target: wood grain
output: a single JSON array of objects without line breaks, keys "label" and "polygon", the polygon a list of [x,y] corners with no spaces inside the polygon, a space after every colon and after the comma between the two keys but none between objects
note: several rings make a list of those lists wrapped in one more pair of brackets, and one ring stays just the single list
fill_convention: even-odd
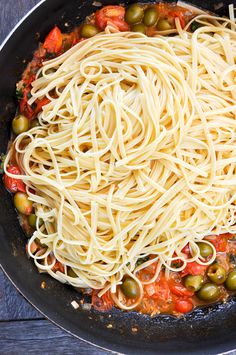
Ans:
[{"label": "wood grain", "polygon": [[5,321],[17,320],[36,319],[43,319],[42,315],[31,306],[23,297],[19,295],[19,293],[9,281],[3,273],[4,272],[0,271],[0,320]]},{"label": "wood grain", "polygon": [[0,42],[2,42],[7,35],[11,30],[26,13],[34,6],[40,1],[38,0],[0,0],[0,25],[1,23],[0,30]]},{"label": "wood grain", "polygon": [[101,351],[93,346],[85,343],[71,336],[46,320],[30,320],[32,321],[0,322],[0,353],[5,355],[8,354],[15,354],[19,355],[32,354],[71,354],[94,355],[109,354],[109,352]]}]

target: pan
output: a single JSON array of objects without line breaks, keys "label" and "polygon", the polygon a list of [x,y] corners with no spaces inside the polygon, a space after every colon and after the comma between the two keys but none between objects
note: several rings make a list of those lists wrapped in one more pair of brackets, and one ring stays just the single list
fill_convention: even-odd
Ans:
[{"label": "pan", "polygon": [[[220,303],[213,306],[195,310],[191,313],[179,318],[168,316],[161,316],[151,317],[133,312],[126,313],[116,309],[108,313],[99,313],[94,310],[87,311],[80,308],[76,311],[70,304],[74,300],[80,305],[81,294],[67,285],[63,285],[46,275],[39,274],[32,262],[27,257],[25,251],[26,237],[18,222],[17,214],[14,209],[11,196],[0,181],[0,263],[2,268],[19,291],[44,315],[53,322],[75,336],[100,347],[122,353],[129,354],[212,354],[221,353],[236,348],[236,303],[234,299],[224,304]],[[6,152],[8,142],[10,134],[10,123],[16,109],[16,103],[14,97],[16,83],[19,79],[27,62],[31,60],[33,51],[37,48],[38,41],[43,38],[56,23],[64,31],[71,30],[82,22],[86,16],[97,10],[98,4],[92,0],[43,0],[20,22],[4,43],[0,51],[0,152]],[[190,3],[222,15],[228,15],[228,6],[233,0],[218,2],[214,0],[203,1],[197,0]],[[112,4],[129,3],[118,0],[101,0],[102,5]],[[44,280],[46,287],[40,288]]]}]

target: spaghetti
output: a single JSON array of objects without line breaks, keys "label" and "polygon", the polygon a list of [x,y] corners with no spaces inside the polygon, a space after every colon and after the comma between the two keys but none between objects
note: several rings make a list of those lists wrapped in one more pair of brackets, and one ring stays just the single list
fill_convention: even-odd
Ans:
[{"label": "spaghetti", "polygon": [[[38,115],[40,125],[18,136],[5,161],[5,173],[11,177],[17,177],[6,170],[14,148],[17,162],[24,174],[16,176],[25,183],[37,217],[37,227],[29,243],[29,253],[41,271],[45,271],[58,280],[79,287],[98,289],[102,296],[108,289],[119,308],[130,309],[137,307],[143,295],[143,285],[152,283],[157,279],[163,266],[167,277],[171,271],[183,271],[187,264],[194,261],[201,265],[210,265],[215,258],[216,252],[207,260],[201,259],[198,243],[206,236],[236,232],[236,119],[236,39],[235,24],[229,20],[203,14],[194,19],[202,25],[193,33],[188,31],[191,22],[183,30],[177,18],[175,36],[160,36],[158,32],[154,37],[132,32],[118,32],[108,25],[105,31],[85,41],[79,43],[60,56],[44,63],[32,85],[30,105],[45,97],[49,100]],[[125,274],[136,281],[140,290],[138,300],[126,305],[119,289]],[[157,266],[151,280],[139,280],[139,271],[157,261]],[[30,246],[37,239],[44,248],[32,254]],[[64,265],[64,271],[52,271],[57,260]],[[192,254],[187,259],[182,251],[188,244]],[[139,259],[151,255],[149,259],[140,265],[136,265]],[[69,268],[73,270],[73,278],[66,272]],[[176,260],[181,262],[179,266],[173,266]]]}]

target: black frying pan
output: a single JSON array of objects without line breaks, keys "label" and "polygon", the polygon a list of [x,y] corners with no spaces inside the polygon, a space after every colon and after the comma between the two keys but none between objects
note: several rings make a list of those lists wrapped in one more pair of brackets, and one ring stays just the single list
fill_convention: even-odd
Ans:
[{"label": "black frying pan", "polygon": [[[27,259],[25,251],[26,238],[18,222],[17,215],[14,209],[11,196],[4,188],[1,180],[0,187],[0,262],[3,269],[22,294],[37,308],[52,321],[74,335],[94,344],[116,351],[129,354],[163,354],[167,353],[178,354],[182,353],[207,354],[215,354],[236,348],[236,303],[233,299],[225,304],[220,304],[196,310],[190,314],[178,319],[170,316],[159,316],[152,318],[132,312],[127,313],[117,310],[110,312],[111,316],[93,311],[74,310],[70,303],[74,300],[79,301],[81,295],[72,288],[61,284],[48,276],[40,275],[31,261]],[[26,62],[31,60],[33,51],[37,48],[38,39],[36,33],[43,39],[52,27],[56,24],[66,31],[70,30],[81,22],[89,14],[96,10],[92,0],[44,0],[17,28],[4,45],[0,53],[0,152],[6,152],[10,131],[10,123],[15,112],[16,104],[14,100],[15,84],[20,77]],[[219,1],[209,0],[202,1],[196,0],[191,3],[222,15],[228,15],[227,5],[233,2],[236,6],[236,0]],[[104,4],[119,4],[120,0],[100,0]],[[46,281],[46,290],[40,287],[42,281]],[[131,328],[137,328],[137,332],[133,332]]]}]

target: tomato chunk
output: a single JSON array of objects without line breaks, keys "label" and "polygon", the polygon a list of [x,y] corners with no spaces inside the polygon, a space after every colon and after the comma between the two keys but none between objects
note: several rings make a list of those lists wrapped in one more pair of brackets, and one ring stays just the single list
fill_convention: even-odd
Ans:
[{"label": "tomato chunk", "polygon": [[174,295],[178,296],[182,296],[189,297],[193,296],[194,292],[190,290],[189,290],[180,283],[178,283],[175,281],[171,279],[170,278],[169,284],[170,290]]},{"label": "tomato chunk", "polygon": [[227,250],[228,242],[228,238],[224,235],[226,234],[221,234],[223,235],[213,236],[207,237],[206,239],[211,242],[214,246],[216,250],[216,252],[225,252]]},{"label": "tomato chunk", "polygon": [[43,106],[47,105],[50,101],[48,98],[44,97],[43,99],[39,100],[37,100],[36,105],[37,105],[35,110],[34,113],[36,115],[41,111]]},{"label": "tomato chunk", "polygon": [[177,299],[175,302],[175,310],[178,312],[182,313],[186,313],[190,312],[193,308],[193,304],[191,300],[189,299]]},{"label": "tomato chunk", "polygon": [[197,262],[188,262],[184,270],[181,273],[182,276],[185,276],[189,274],[192,275],[204,275],[207,268],[207,266],[198,264]]},{"label": "tomato chunk", "polygon": [[108,5],[110,6],[106,6],[99,10],[95,13],[95,20],[96,26],[103,30],[105,29],[108,24],[112,24],[120,31],[128,31],[129,29],[129,25],[125,22],[124,18],[125,14],[125,8],[121,6],[116,6]]},{"label": "tomato chunk", "polygon": [[[7,175],[5,173],[3,178],[4,184],[8,191],[15,193],[16,192],[26,192],[26,188],[24,183],[22,180],[10,177]],[[12,174],[17,175],[21,175],[21,171],[20,170],[16,165],[12,165],[7,168],[7,171]]]},{"label": "tomato chunk", "polygon": [[[37,252],[40,248],[39,244],[34,241],[33,241],[30,246],[30,252],[33,254]],[[26,244],[26,252],[28,255],[29,251],[29,244]]]},{"label": "tomato chunk", "polygon": [[32,119],[34,115],[34,112],[30,105],[28,103],[28,96],[31,90],[31,88],[29,87],[25,89],[23,93],[23,97],[20,101],[19,106],[20,113],[24,114],[28,119]]},{"label": "tomato chunk", "polygon": [[144,286],[144,290],[148,297],[150,297],[154,299],[159,299],[157,300],[165,301],[169,298],[170,294],[170,292],[168,284],[165,278],[163,277],[161,277],[160,281],[156,281],[155,283],[148,284]]},{"label": "tomato chunk", "polygon": [[185,26],[185,20],[183,12],[179,11],[170,11],[168,15],[172,18],[178,18],[180,22],[181,27],[184,28]]},{"label": "tomato chunk", "polygon": [[99,298],[98,293],[101,291],[99,290],[93,290],[92,295],[92,304],[95,309],[99,311],[104,312],[108,311],[113,307],[114,303],[114,302],[111,297],[110,292],[111,291],[108,291],[103,295],[100,297]]},{"label": "tomato chunk", "polygon": [[57,272],[55,271],[60,271],[62,273],[66,272],[65,271],[64,265],[60,262],[58,261],[57,260],[53,268],[52,267],[52,271]]},{"label": "tomato chunk", "polygon": [[56,26],[55,26],[52,31],[48,34],[43,45],[44,48],[50,53],[59,53],[62,47],[62,33],[58,27]]}]

